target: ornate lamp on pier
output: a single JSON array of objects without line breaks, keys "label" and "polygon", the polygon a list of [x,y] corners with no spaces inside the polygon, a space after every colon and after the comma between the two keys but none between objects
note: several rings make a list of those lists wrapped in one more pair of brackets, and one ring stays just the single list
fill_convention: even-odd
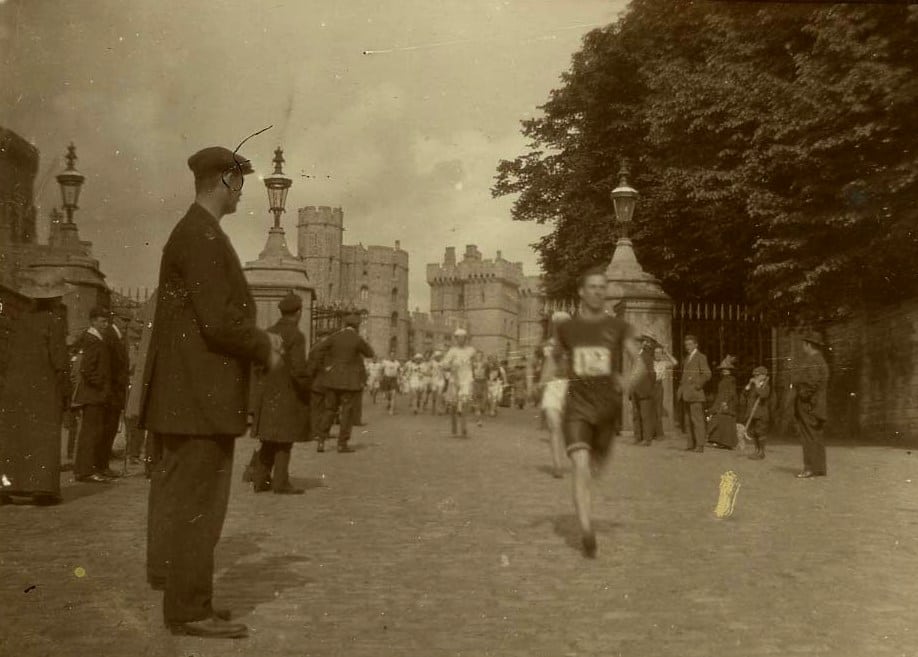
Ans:
[{"label": "ornate lamp on pier", "polygon": [[639,193],[627,183],[627,176],[629,172],[628,168],[627,159],[622,164],[619,174],[619,186],[612,190],[610,194],[613,204],[615,214],[622,230],[620,237],[628,238],[628,228],[632,220],[635,207]]},{"label": "ornate lamp on pier", "polygon": [[68,147],[68,151],[65,157],[67,164],[67,168],[61,173],[56,178],[61,189],[63,207],[66,213],[67,223],[73,223],[73,217],[74,211],[78,209],[78,202],[82,186],[85,180],[84,176],[76,170],[75,165],[77,158],[74,145],[72,142]]},{"label": "ornate lamp on pier", "polygon": [[285,212],[286,199],[289,190],[292,185],[292,180],[284,175],[282,170],[282,166],[285,162],[282,149],[279,147],[275,150],[274,165],[274,172],[263,179],[268,195],[270,211],[274,214],[274,229],[280,229],[280,215]]},{"label": "ornate lamp on pier", "polygon": [[257,319],[259,326],[266,328],[274,323],[280,315],[276,304],[290,291],[302,297],[304,310],[300,327],[310,340],[310,320],[313,309],[314,290],[308,279],[305,263],[292,255],[287,246],[284,229],[281,224],[281,215],[285,212],[288,193],[293,181],[283,173],[284,156],[280,146],[274,152],[274,172],[262,178],[268,196],[269,210],[273,215],[273,226],[269,228],[269,232],[265,247],[256,261],[246,263],[244,271],[257,306]]}]

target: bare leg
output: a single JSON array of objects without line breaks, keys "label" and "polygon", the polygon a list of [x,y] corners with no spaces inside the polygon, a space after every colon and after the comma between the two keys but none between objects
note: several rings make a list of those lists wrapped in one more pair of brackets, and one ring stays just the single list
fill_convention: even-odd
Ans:
[{"label": "bare leg", "polygon": [[544,413],[549,432],[551,454],[553,469],[553,476],[557,478],[561,478],[561,469],[562,467],[561,456],[563,452],[563,445],[562,422],[560,410],[554,409],[546,409]]},{"label": "bare leg", "polygon": [[592,510],[591,487],[592,479],[590,457],[590,451],[586,449],[579,449],[572,452],[570,456],[573,466],[573,496],[575,509],[580,527],[585,555],[594,558],[596,550],[595,535],[593,531],[591,514]]}]

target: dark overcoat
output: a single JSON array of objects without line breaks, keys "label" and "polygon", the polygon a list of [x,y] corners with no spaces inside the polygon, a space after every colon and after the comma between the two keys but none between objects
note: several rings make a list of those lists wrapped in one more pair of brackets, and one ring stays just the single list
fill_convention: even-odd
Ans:
[{"label": "dark overcoat", "polygon": [[803,417],[820,422],[825,422],[827,418],[827,390],[829,375],[828,366],[822,354],[818,352],[811,356],[804,356],[794,371],[793,384],[795,392],[795,408]]},{"label": "dark overcoat", "polygon": [[291,443],[305,441],[308,437],[310,388],[311,382],[308,374],[305,347],[305,337],[292,318],[282,317],[267,331],[280,335],[283,341],[284,351],[283,365],[270,371],[261,371],[256,389],[252,436],[263,441]]},{"label": "dark overcoat", "polygon": [[74,399],[74,406],[93,405],[106,405],[110,403],[112,386],[110,356],[109,349],[103,338],[97,336],[92,330],[88,330],[80,337],[81,353],[80,362]]},{"label": "dark overcoat", "polygon": [[721,376],[712,408],[713,415],[708,434],[708,439],[731,448],[737,444],[737,437],[736,422],[738,406],[738,398],[735,379],[732,374],[726,374]]},{"label": "dark overcoat", "polygon": [[69,359],[66,343],[67,326],[64,318],[49,310],[24,312],[12,325],[7,376],[0,390],[0,473],[6,477],[5,492],[59,494],[62,413],[70,401]]},{"label": "dark overcoat", "polygon": [[163,250],[150,346],[145,365],[140,410],[140,425],[151,432],[168,434],[238,436],[246,431],[250,372],[252,361],[267,366],[272,346],[266,333],[255,326],[256,308],[237,255],[216,218],[198,204],[193,204],[173,230]]},{"label": "dark overcoat", "polygon": [[322,384],[325,388],[348,391],[358,391],[362,389],[366,376],[364,357],[373,358],[375,354],[372,349],[360,335],[352,328],[346,328],[327,338],[316,347],[315,356],[322,364],[321,368]]},{"label": "dark overcoat", "polygon": [[129,381],[129,360],[127,347],[126,336],[119,336],[114,326],[109,326],[103,334],[103,338],[109,350],[111,373],[111,395],[109,401],[110,406],[120,409],[125,408]]}]

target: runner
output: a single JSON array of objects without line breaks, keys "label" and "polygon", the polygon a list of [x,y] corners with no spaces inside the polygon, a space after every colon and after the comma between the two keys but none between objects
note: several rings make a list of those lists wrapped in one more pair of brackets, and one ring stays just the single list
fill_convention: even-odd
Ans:
[{"label": "runner", "polygon": [[506,375],[504,370],[498,363],[497,359],[493,355],[488,359],[487,370],[486,368],[488,385],[487,396],[487,406],[488,414],[492,417],[497,416],[497,409],[503,395],[504,386],[506,385]]},{"label": "runner", "polygon": [[436,415],[440,413],[441,401],[445,389],[446,381],[442,364],[443,353],[439,351],[435,351],[432,358],[429,362],[430,372],[429,397],[432,414]]},{"label": "runner", "polygon": [[[608,281],[603,270],[598,268],[587,271],[579,280],[580,314],[558,327],[558,347],[555,351],[555,366],[563,366],[566,362],[569,382],[567,399],[563,414],[564,438],[573,467],[573,499],[581,530],[583,551],[587,557],[594,558],[598,549],[592,524],[591,503],[592,466],[599,471],[608,457],[620,417],[623,394],[630,390],[634,378],[645,365],[638,356],[639,347],[629,324],[606,313],[603,306]],[[621,373],[623,348],[632,355],[635,368],[625,379]]]},{"label": "runner", "polygon": [[542,347],[543,363],[540,374],[540,383],[542,393],[540,406],[549,432],[552,464],[552,477],[562,478],[563,431],[562,417],[567,391],[567,381],[563,376],[565,369],[556,366],[556,352],[559,348],[557,336],[560,326],[571,318],[567,312],[559,311],[552,314],[550,328],[551,334]]},{"label": "runner", "polygon": [[486,411],[488,392],[488,372],[487,363],[483,353],[475,352],[472,361],[472,388],[471,392],[473,405],[478,427],[483,426],[482,416]]},{"label": "runner", "polygon": [[401,368],[399,361],[395,357],[395,353],[393,350],[389,355],[388,359],[382,361],[382,376],[381,389],[385,396],[389,415],[393,415],[395,411],[396,396],[398,391],[399,381],[399,375]]},{"label": "runner", "polygon": [[407,362],[405,368],[405,374],[408,381],[408,389],[412,411],[416,415],[420,412],[423,394],[426,389],[426,382],[424,378],[422,369],[423,358],[422,354],[416,353],[411,361]]},{"label": "runner", "polygon": [[457,417],[461,430],[461,436],[467,437],[467,430],[465,413],[470,402],[473,381],[472,362],[477,352],[474,347],[467,345],[467,332],[460,327],[454,333],[456,344],[448,350],[443,360],[443,368],[449,372],[450,379],[445,396],[448,409],[451,419],[452,436],[457,436]]},{"label": "runner", "polygon": [[382,363],[378,357],[375,357],[367,363],[367,368],[368,376],[367,387],[374,405],[376,404],[377,395],[380,389],[382,380]]}]

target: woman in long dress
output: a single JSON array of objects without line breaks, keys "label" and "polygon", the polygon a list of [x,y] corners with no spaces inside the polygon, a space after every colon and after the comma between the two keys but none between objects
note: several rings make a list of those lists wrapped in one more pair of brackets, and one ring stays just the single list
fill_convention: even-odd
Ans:
[{"label": "woman in long dress", "polygon": [[34,281],[20,292],[32,300],[29,308],[13,321],[0,400],[0,501],[8,501],[12,497],[25,496],[37,503],[53,503],[60,500],[60,480],[63,414],[69,403],[70,392],[69,363],[66,341],[67,330],[66,309],[60,301],[66,291],[63,280],[48,272],[35,273]]},{"label": "woman in long dress", "polygon": [[713,416],[708,427],[708,442],[719,448],[731,449],[737,445],[736,423],[738,400],[736,381],[733,375],[735,368],[735,359],[728,355],[718,367],[721,375],[712,409]]}]

